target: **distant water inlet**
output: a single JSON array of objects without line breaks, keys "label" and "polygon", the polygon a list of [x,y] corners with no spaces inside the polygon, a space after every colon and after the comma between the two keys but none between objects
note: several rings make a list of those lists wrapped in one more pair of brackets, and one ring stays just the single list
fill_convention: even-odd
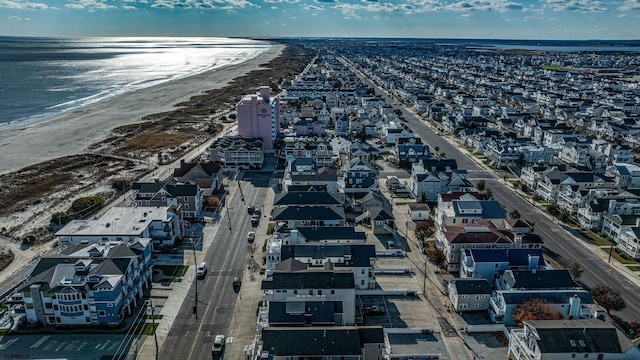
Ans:
[{"label": "distant water inlet", "polygon": [[250,40],[221,38],[83,38],[71,39],[0,37],[0,130],[49,118],[62,112],[85,107],[118,95],[197,74],[227,65],[241,63],[257,56],[270,47],[268,43]]}]

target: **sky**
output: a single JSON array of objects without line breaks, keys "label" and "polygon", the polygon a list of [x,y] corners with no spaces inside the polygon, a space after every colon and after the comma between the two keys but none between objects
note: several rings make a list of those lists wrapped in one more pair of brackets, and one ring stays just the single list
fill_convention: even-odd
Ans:
[{"label": "sky", "polygon": [[375,37],[450,38],[541,39],[578,40],[597,39],[640,39],[640,0],[362,0],[0,0],[0,36],[54,36],[58,37],[105,36],[228,36],[270,38],[287,37]]}]

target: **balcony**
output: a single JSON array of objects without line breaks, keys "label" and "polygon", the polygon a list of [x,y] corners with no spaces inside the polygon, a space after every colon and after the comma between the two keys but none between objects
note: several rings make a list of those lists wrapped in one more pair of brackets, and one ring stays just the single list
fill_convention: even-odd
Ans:
[{"label": "balcony", "polygon": [[510,331],[509,341],[510,353],[513,353],[519,359],[536,359],[536,355],[535,352],[531,351],[527,345],[527,340],[524,329],[514,329]]},{"label": "balcony", "polygon": [[503,298],[497,297],[493,297],[493,295],[490,299],[490,311],[497,316],[504,316],[506,311],[505,310],[505,304],[502,299]]}]

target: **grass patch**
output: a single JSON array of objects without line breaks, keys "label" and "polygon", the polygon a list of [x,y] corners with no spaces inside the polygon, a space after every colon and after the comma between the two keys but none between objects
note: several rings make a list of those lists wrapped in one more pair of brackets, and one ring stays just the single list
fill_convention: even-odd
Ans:
[{"label": "grass patch", "polygon": [[163,315],[157,314],[153,314],[155,315],[146,315],[145,318],[149,320],[156,319],[154,320],[159,320],[163,318]]},{"label": "grass patch", "polygon": [[158,288],[154,287],[153,290],[169,291],[170,291],[174,290],[172,288],[164,287],[160,287]]},{"label": "grass patch", "polygon": [[167,299],[168,297],[169,296],[161,295],[151,295],[147,298],[152,299]]},{"label": "grass patch", "polygon": [[154,265],[154,269],[162,271],[165,276],[184,276],[188,270],[188,266],[174,265]]},{"label": "grass patch", "polygon": [[0,335],[8,335],[12,332],[10,331],[12,330],[3,328],[1,329],[0,330]]},{"label": "grass patch", "polygon": [[153,335],[159,325],[157,322],[156,324],[150,323],[146,323],[144,328],[143,333],[146,335]]},{"label": "grass patch", "polygon": [[638,272],[640,271],[640,266],[630,266],[628,267],[631,271]]},{"label": "grass patch", "polygon": [[170,282],[182,282],[183,279],[181,278],[175,278],[170,280],[172,281]]},{"label": "grass patch", "polygon": [[555,65],[543,65],[540,67],[544,70],[555,71],[563,71],[564,69],[563,67]]},{"label": "grass patch", "polygon": [[610,242],[604,239],[596,234],[592,232],[586,232],[581,230],[577,230],[580,234],[589,239],[593,243],[599,246],[610,246],[611,244]]},{"label": "grass patch", "polygon": [[178,146],[192,138],[187,134],[181,133],[159,132],[133,137],[125,141],[124,149],[147,149],[150,151]]},{"label": "grass patch", "polygon": [[266,233],[268,235],[272,235],[274,231],[275,227],[275,223],[269,223],[268,226]]}]

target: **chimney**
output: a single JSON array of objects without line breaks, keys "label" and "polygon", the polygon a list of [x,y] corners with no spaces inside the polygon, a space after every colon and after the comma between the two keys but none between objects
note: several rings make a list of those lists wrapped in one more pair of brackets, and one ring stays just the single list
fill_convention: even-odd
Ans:
[{"label": "chimney", "polygon": [[580,319],[580,313],[581,303],[580,299],[577,295],[577,294],[572,296],[569,300],[569,311],[568,313],[569,319]]},{"label": "chimney", "polygon": [[612,199],[609,201],[607,212],[608,215],[613,215],[615,211],[617,203],[617,201]]},{"label": "chimney", "polygon": [[522,248],[523,233],[515,233],[514,240],[515,249],[516,248]]},{"label": "chimney", "polygon": [[530,270],[535,271],[538,267],[539,260],[539,256],[537,255],[529,254],[528,259],[528,270]]},{"label": "chimney", "polygon": [[290,242],[292,245],[297,244],[298,244],[298,231],[297,229],[294,229],[290,230]]}]

